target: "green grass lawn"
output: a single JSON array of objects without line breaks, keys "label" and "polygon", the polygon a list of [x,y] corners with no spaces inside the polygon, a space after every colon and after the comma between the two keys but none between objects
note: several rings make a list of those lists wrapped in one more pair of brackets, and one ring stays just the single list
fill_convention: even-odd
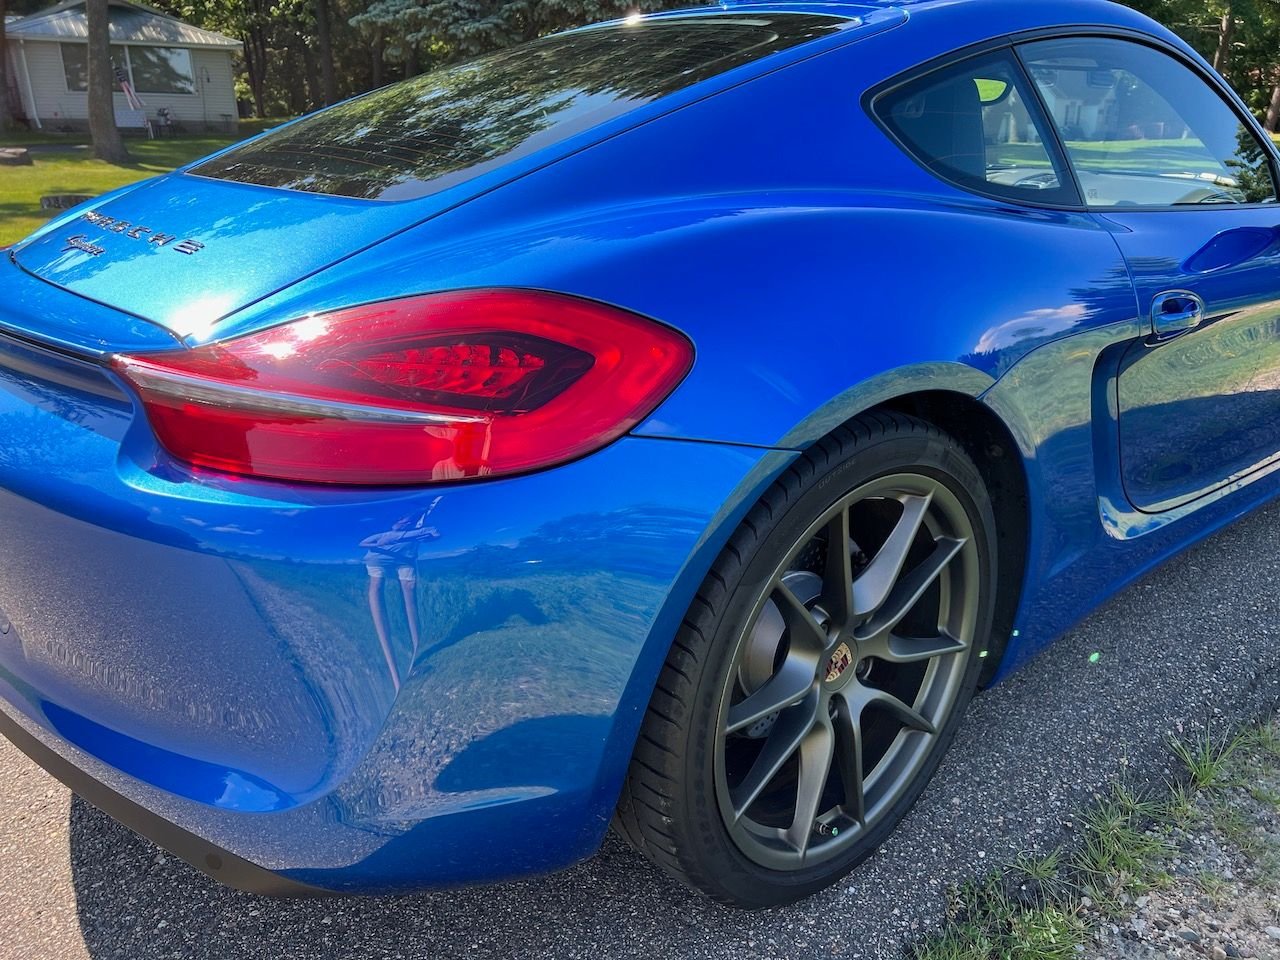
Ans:
[{"label": "green grass lawn", "polygon": [[[237,135],[176,137],[156,140],[126,139],[126,145],[133,159],[129,165],[114,165],[92,158],[87,149],[70,152],[34,152],[31,166],[0,166],[0,246],[11,244],[25,237],[59,211],[41,210],[40,197],[53,194],[97,195],[127,184],[163,173],[284,121],[272,119],[241,121]],[[0,146],[74,145],[87,143],[87,135],[33,132],[7,134],[0,142]]]},{"label": "green grass lawn", "polygon": [[232,142],[232,138],[200,137],[128,142],[128,148],[135,162],[127,165],[114,165],[92,158],[87,151],[71,153],[34,153],[32,166],[0,166],[0,245],[7,245],[22,239],[59,211],[40,209],[40,197],[52,194],[74,194],[97,195],[127,184],[162,173],[216,150]]},{"label": "green grass lawn", "polygon": [[[1066,145],[1074,161],[1084,169],[1127,171],[1197,172],[1218,167],[1210,152],[1196,140],[1132,140],[1103,142],[1069,141]],[[1050,166],[1043,146],[1038,143],[1000,144],[996,159],[1021,166]]]}]

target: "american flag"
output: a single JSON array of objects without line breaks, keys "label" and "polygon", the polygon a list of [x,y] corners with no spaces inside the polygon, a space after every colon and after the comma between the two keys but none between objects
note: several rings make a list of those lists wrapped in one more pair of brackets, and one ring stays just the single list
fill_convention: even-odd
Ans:
[{"label": "american flag", "polygon": [[132,87],[127,71],[119,66],[114,69],[115,77],[121,88],[131,109],[142,110],[145,106]]}]

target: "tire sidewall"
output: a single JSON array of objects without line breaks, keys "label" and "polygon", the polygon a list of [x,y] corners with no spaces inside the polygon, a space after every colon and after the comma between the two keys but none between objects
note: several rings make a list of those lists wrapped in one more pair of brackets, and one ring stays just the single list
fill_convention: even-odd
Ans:
[{"label": "tire sidewall", "polygon": [[[982,662],[980,653],[989,638],[996,587],[995,523],[991,504],[976,468],[958,445],[934,431],[921,431],[906,435],[892,435],[859,445],[852,454],[820,468],[782,512],[755,525],[761,541],[735,581],[726,584],[729,600],[712,636],[708,661],[696,685],[696,709],[692,712],[684,781],[687,790],[685,808],[693,814],[689,839],[697,846],[696,856],[729,896],[745,905],[763,907],[792,901],[829,885],[868,857],[892,832],[923,791],[953,739],[976,685]],[[739,638],[755,601],[775,572],[780,558],[824,510],[856,487],[883,476],[902,472],[920,473],[944,483],[959,500],[972,523],[980,562],[980,597],[974,636],[961,686],[944,725],[935,735],[933,746],[911,786],[863,837],[838,858],[792,872],[772,870],[753,862],[735,845],[723,823],[716,796],[714,775],[721,697]]]}]

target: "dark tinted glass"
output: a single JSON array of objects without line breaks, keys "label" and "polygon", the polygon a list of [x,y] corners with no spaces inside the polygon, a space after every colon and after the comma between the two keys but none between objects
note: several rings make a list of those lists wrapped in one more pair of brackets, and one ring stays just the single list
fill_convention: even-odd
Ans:
[{"label": "dark tinted glass", "polygon": [[1005,51],[972,59],[929,73],[892,90],[875,100],[876,114],[917,160],[943,178],[980,193],[1046,204],[1076,202],[1074,190],[1044,144],[1044,132],[1027,104],[1034,102],[1012,55]]},{"label": "dark tinted glass", "polygon": [[1058,129],[1088,205],[1154,206],[1272,201],[1276,194],[1265,149],[1225,100],[1201,77],[1169,55],[1138,43],[1112,38],[1083,38],[1030,43],[1019,50]]},{"label": "dark tinted glass", "polygon": [[[87,43],[60,43],[60,48],[67,91],[80,92],[87,91]],[[122,88],[114,77],[114,70],[125,68],[126,62],[125,52],[122,46],[112,44],[109,49],[113,72],[112,90],[119,92]]]},{"label": "dark tinted glass", "polygon": [[619,23],[553,36],[406,81],[332,108],[198,166],[193,172],[203,176],[367,199],[400,200],[427,195],[703,79],[854,23],[844,18],[802,14],[702,15]]},{"label": "dark tinted glass", "polygon": [[129,59],[135,91],[141,93],[178,94],[195,94],[196,89],[192,71],[190,50],[183,48],[143,46],[136,45],[130,48]]}]

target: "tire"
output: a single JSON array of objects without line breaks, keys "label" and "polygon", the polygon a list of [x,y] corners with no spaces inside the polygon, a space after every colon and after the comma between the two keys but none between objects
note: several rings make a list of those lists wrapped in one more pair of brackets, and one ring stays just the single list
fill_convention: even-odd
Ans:
[{"label": "tire", "polygon": [[906,415],[876,411],[859,417],[806,451],[753,507],[712,567],[683,621],[652,696],[617,808],[614,826],[632,846],[668,873],[720,902],[755,909],[793,902],[836,882],[875,850],[916,802],[951,741],[975,687],[991,627],[997,571],[993,509],[978,472],[959,444],[929,424]]}]

